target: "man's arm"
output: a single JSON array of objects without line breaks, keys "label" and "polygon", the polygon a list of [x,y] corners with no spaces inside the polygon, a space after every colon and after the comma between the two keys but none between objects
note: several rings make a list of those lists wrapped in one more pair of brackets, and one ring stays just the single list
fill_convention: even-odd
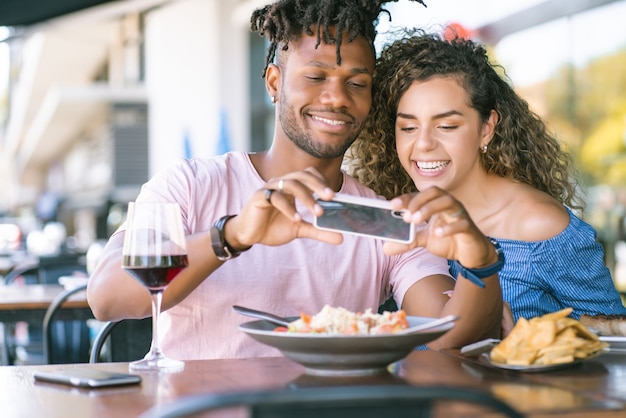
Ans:
[{"label": "man's arm", "polygon": [[[122,248],[124,237],[124,231],[119,231],[111,237],[104,249],[100,260],[90,278],[87,291],[88,300],[95,317],[100,320],[118,320],[128,318],[142,318],[152,315],[150,298],[149,293],[145,287],[133,278],[121,268]],[[210,235],[207,231],[187,237],[187,245],[189,265],[169,284],[163,295],[162,309],[165,310],[177,304],[196,288],[201,282],[220,266],[224,262],[217,259],[212,250]]]},{"label": "man's arm", "polygon": [[[285,175],[282,180],[276,179],[271,180],[254,193],[238,215],[228,220],[224,226],[224,237],[231,247],[237,250],[242,250],[258,243],[270,246],[278,246],[289,242],[297,238],[309,238],[332,244],[339,244],[342,240],[341,234],[317,229],[310,223],[302,220],[296,210],[295,199],[299,200],[313,212],[321,210],[316,203],[313,193],[329,198],[334,194],[328,188],[325,180],[318,171],[310,169]],[[151,315],[151,305],[148,291],[121,268],[122,250],[124,233],[121,229],[111,237],[104,249],[100,261],[91,276],[87,290],[88,300],[95,317],[100,320],[118,320],[126,318],[143,318]],[[210,231],[203,231],[187,237],[187,245],[189,265],[167,287],[163,295],[162,309],[165,310],[179,303],[225,262],[218,259],[212,249]],[[270,200],[266,199],[267,189],[277,190],[272,195]],[[279,182],[285,186],[277,191]]]}]

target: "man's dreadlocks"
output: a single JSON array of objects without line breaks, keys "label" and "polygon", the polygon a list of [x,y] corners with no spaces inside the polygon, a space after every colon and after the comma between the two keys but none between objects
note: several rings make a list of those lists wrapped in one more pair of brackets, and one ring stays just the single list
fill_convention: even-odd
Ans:
[{"label": "man's dreadlocks", "polygon": [[[290,41],[297,39],[305,32],[309,35],[313,35],[313,27],[317,33],[317,47],[322,41],[326,44],[336,44],[337,64],[341,64],[340,50],[345,32],[348,42],[352,42],[359,35],[365,37],[370,44],[375,56],[375,48],[374,43],[379,15],[383,12],[391,18],[389,11],[381,7],[387,3],[396,2],[399,0],[279,0],[254,11],[251,17],[251,31],[257,32],[268,39],[270,43],[262,76],[265,77],[268,66],[274,60],[278,44],[283,43],[282,49],[287,50]],[[336,38],[331,34],[330,27],[335,27]],[[426,7],[424,0],[409,0],[416,1]]]}]

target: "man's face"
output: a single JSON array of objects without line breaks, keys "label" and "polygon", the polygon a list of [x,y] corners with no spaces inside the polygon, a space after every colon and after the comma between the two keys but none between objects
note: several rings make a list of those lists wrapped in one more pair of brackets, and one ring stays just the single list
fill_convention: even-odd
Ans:
[{"label": "man's face", "polygon": [[298,147],[314,157],[321,158],[334,158],[341,157],[357,137],[364,124],[370,110],[372,77],[375,63],[373,53],[367,41],[362,37],[358,37],[352,43],[344,42],[341,48],[342,65],[337,65],[336,46],[322,43],[315,49],[316,35],[310,36],[305,35],[299,40],[290,42],[288,51],[281,51],[280,68],[281,79],[278,106],[280,124],[285,135]]}]

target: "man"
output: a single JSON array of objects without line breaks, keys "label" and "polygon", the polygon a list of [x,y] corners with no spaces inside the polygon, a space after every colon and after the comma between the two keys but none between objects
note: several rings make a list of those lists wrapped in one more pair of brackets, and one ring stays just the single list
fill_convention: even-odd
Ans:
[{"label": "man", "polygon": [[[341,171],[342,157],[363,127],[371,105],[371,85],[375,59],[375,24],[385,2],[345,0],[280,0],[254,12],[251,28],[269,38],[270,45],[264,74],[268,93],[276,105],[276,121],[273,142],[268,151],[250,154],[235,152],[209,159],[184,160],[145,183],[137,200],[177,201],[181,204],[188,240],[189,266],[169,285],[164,294],[161,332],[163,351],[170,357],[181,359],[242,357],[278,355],[278,351],[253,341],[236,327],[246,319],[232,312],[231,306],[237,304],[289,316],[304,312],[315,314],[326,304],[356,311],[375,309],[391,295],[409,315],[436,317],[452,313],[462,316],[456,327],[430,347],[457,346],[499,334],[502,300],[496,273],[485,279],[484,290],[467,280],[454,281],[448,274],[446,260],[415,246],[429,246],[426,241],[405,245],[389,245],[376,240],[318,230],[310,224],[313,214],[322,214],[313,194],[328,200],[337,192],[374,198],[375,194]],[[95,316],[103,321],[150,316],[148,292],[120,269],[123,227],[112,236],[89,283],[88,298]],[[438,237],[437,242],[448,239],[459,260],[467,267],[487,267],[496,261],[498,254],[470,222],[453,238]],[[455,289],[452,298],[443,293]]]}]

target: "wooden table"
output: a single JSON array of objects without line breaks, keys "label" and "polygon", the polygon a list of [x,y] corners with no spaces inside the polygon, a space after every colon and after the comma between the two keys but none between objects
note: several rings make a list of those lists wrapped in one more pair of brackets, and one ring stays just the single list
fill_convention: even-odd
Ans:
[{"label": "wooden table", "polygon": [[0,367],[2,416],[7,418],[44,416],[49,418],[62,417],[136,417],[154,405],[163,404],[185,395],[259,389],[294,388],[309,386],[332,385],[403,384],[420,385],[435,384],[477,387],[492,392],[532,418],[581,417],[615,418],[626,416],[626,356],[608,353],[593,360],[558,371],[530,374],[507,372],[488,368],[446,353],[430,351],[414,351],[404,360],[394,365],[391,374],[358,378],[324,378],[304,374],[304,368],[284,358],[265,358],[188,361],[184,371],[177,373],[139,373],[143,378],[142,385],[116,388],[80,389],[46,383],[36,383],[31,375],[36,370],[50,370],[61,367],[90,367],[123,372],[128,372],[128,363],[104,363],[88,365],[10,366]]},{"label": "wooden table", "polygon": [[[11,285],[0,285],[0,322],[15,322],[22,321],[41,325],[47,308],[58,295],[65,290],[64,286],[51,284],[35,284],[23,285],[13,284]],[[84,292],[79,292],[63,304],[61,311],[59,311],[57,318],[65,320],[78,319],[85,319],[94,318],[89,306]]]}]

